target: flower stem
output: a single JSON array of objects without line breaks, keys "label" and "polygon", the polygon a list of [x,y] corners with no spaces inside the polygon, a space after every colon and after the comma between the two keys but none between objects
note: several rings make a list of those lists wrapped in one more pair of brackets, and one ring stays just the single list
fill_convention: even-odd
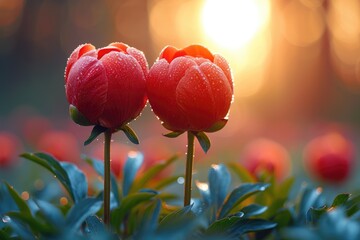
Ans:
[{"label": "flower stem", "polygon": [[186,166],[185,179],[184,198],[184,206],[186,206],[190,205],[191,194],[192,178],[193,163],[194,155],[194,134],[190,131],[188,131],[187,134],[187,142],[188,140],[187,147],[187,155]]},{"label": "flower stem", "polygon": [[110,192],[111,188],[110,181],[110,154],[111,136],[112,134],[110,130],[106,130],[104,134],[105,135],[104,154],[104,200],[103,198],[104,204],[104,223],[109,226],[110,218]]}]

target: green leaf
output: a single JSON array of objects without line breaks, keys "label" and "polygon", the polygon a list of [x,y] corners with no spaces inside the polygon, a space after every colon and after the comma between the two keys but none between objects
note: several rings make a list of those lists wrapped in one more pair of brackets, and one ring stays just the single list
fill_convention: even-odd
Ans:
[{"label": "green leaf", "polygon": [[66,230],[71,232],[75,232],[79,229],[81,225],[85,220],[88,217],[95,214],[98,210],[99,211],[102,205],[102,198],[98,197],[99,198],[89,198],[83,199],[74,205],[69,211],[66,217]]},{"label": "green leaf", "polygon": [[234,229],[232,229],[232,233],[238,236],[241,235],[245,234],[245,233],[262,231],[272,229],[276,227],[278,225],[274,222],[268,221],[269,220],[259,219],[242,219],[236,223]]},{"label": "green leaf", "polygon": [[221,209],[220,213],[219,218],[222,218],[229,214],[234,208],[244,200],[255,193],[265,191],[269,186],[269,184],[265,183],[254,183],[256,184],[249,183],[245,183],[238,187],[233,190],[225,202]]},{"label": "green leaf", "polygon": [[42,166],[51,172],[60,182],[65,188],[75,203],[82,199],[86,197],[88,189],[87,188],[87,183],[85,175],[73,164],[70,163],[60,162],[50,155],[43,153],[25,153],[20,156],[34,162]]},{"label": "green leaf", "polygon": [[124,175],[123,182],[123,186],[122,184],[123,190],[123,196],[129,195],[128,194],[133,184],[135,177],[143,162],[144,157],[142,153],[138,152],[137,153],[133,155],[129,155],[126,161],[123,171],[123,177]]},{"label": "green leaf", "polygon": [[306,187],[305,188],[300,201],[297,220],[300,223],[304,223],[308,219],[308,215],[307,214],[309,210],[311,207],[316,208],[322,207],[324,204],[322,193],[322,190],[319,188],[315,189]]},{"label": "green leaf", "polygon": [[92,123],[80,112],[78,110],[74,105],[70,104],[69,109],[69,113],[71,117],[72,120],[76,123],[83,126],[86,126],[95,125]]},{"label": "green leaf", "polygon": [[210,169],[208,174],[209,184],[210,196],[211,204],[215,206],[216,208],[215,212],[218,212],[217,211],[223,203],[225,199],[229,189],[231,181],[231,177],[229,172],[225,166],[225,165],[221,164],[217,165],[213,164]]},{"label": "green leaf", "polygon": [[350,216],[351,216],[359,211],[360,207],[360,195],[359,195],[352,197],[344,204],[346,208],[347,215]]},{"label": "green leaf", "polygon": [[92,216],[87,217],[85,221],[84,232],[85,237],[86,235],[86,239],[95,240],[99,239],[103,239],[114,240],[119,238],[111,234],[107,229],[104,223],[100,218],[95,215],[90,215]]},{"label": "green leaf", "polygon": [[207,153],[210,148],[211,144],[210,140],[204,132],[198,132],[194,133],[194,134],[198,141],[199,141],[200,145],[205,153]]},{"label": "green leaf", "polygon": [[149,234],[150,234],[154,233],[158,225],[158,220],[161,208],[161,200],[157,199],[158,200],[155,200],[153,204],[146,208],[145,212],[142,215],[142,217],[139,224],[138,230],[134,235],[134,239],[148,239]]},{"label": "green leaf", "polygon": [[129,125],[125,125],[120,128],[120,130],[122,130],[130,141],[134,144],[139,144],[139,141],[137,136],[133,129],[128,126]]},{"label": "green leaf", "polygon": [[169,138],[175,138],[183,134],[185,132],[183,131],[181,132],[172,132],[162,135]]},{"label": "green leaf", "polygon": [[75,202],[76,202],[87,197],[88,189],[88,185],[86,177],[84,173],[75,165],[71,163],[65,162],[60,162],[61,167],[62,166],[66,173],[69,180],[70,180],[70,184],[69,189],[70,187],[73,197],[74,195]]},{"label": "green leaf", "polygon": [[88,139],[84,142],[84,146],[85,146],[89,144],[95,140],[100,134],[108,130],[108,129],[99,125],[95,125],[93,128],[91,133]]},{"label": "green leaf", "polygon": [[220,130],[227,124],[228,120],[229,119],[222,119],[220,120],[214,124],[208,129],[207,128],[206,132],[215,132]]},{"label": "green leaf", "polygon": [[193,204],[186,206],[167,215],[161,220],[160,225],[165,225],[177,220],[177,219],[182,218],[185,216],[190,214],[191,216],[195,216],[194,215],[191,211],[192,205]]},{"label": "green leaf", "polygon": [[[103,178],[104,178],[104,163],[103,161],[87,157],[85,157],[84,160],[93,167],[96,172]],[[113,173],[110,170],[111,187],[111,191],[114,195],[114,197],[117,203],[117,205],[120,205],[120,196],[117,181]]]},{"label": "green leaf", "polygon": [[256,204],[251,204],[241,209],[240,211],[244,213],[244,216],[242,217],[246,218],[259,215],[263,213],[267,210],[267,206],[264,206]]},{"label": "green leaf", "polygon": [[257,182],[256,178],[243,166],[237,163],[233,162],[226,163],[230,170],[231,170],[237,175],[242,182],[247,183],[253,183]]},{"label": "green leaf", "polygon": [[307,221],[315,224],[320,218],[323,214],[327,213],[328,209],[326,206],[324,206],[320,208],[310,208],[307,214]]},{"label": "green leaf", "polygon": [[39,214],[48,222],[55,226],[59,229],[61,229],[64,227],[65,223],[65,219],[60,209],[58,208],[54,205],[49,202],[41,200],[36,200],[36,204],[39,208],[39,212],[36,214]]},{"label": "green leaf", "polygon": [[20,211],[20,212],[24,213],[24,215],[30,216],[32,215],[29,207],[27,204],[19,195],[13,188],[13,187],[9,185],[9,184],[5,182],[5,183],[10,194],[13,199],[18,207]]},{"label": "green leaf", "polygon": [[174,155],[164,162],[161,162],[151,167],[141,174],[141,175],[138,179],[134,181],[131,191],[131,192],[136,191],[144,187],[150,180],[156,176],[163,170],[167,167],[171,165],[173,163],[178,159],[178,155]]},{"label": "green leaf", "polygon": [[120,226],[120,225],[126,215],[127,214],[135,207],[140,204],[149,200],[154,197],[157,193],[143,192],[137,192],[139,193],[135,193],[125,196],[122,200],[120,206],[112,211],[111,214],[111,223],[115,230],[116,229]]},{"label": "green leaf", "polygon": [[340,194],[336,196],[331,206],[331,207],[335,207],[345,204],[349,199],[351,195],[352,194],[342,193],[344,194]]},{"label": "green leaf", "polygon": [[218,233],[226,233],[232,228],[236,225],[236,223],[240,221],[241,219],[241,217],[236,216],[232,216],[230,217],[223,218],[221,219],[216,221],[210,225],[206,231],[206,235],[210,235]]},{"label": "green leaf", "polygon": [[6,214],[11,218],[11,221],[17,220],[22,223],[29,227],[34,235],[41,234],[53,234],[57,232],[57,228],[53,225],[51,225],[46,222],[41,222],[39,218],[36,218],[31,215],[25,214],[18,212],[10,212]]}]

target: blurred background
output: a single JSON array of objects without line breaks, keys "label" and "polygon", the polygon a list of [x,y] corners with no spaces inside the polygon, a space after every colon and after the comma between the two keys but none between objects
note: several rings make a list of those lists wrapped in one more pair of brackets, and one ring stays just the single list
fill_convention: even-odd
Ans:
[{"label": "blurred background", "polygon": [[[0,131],[10,132],[18,136],[22,151],[46,150],[45,145],[51,141],[43,136],[50,131],[62,131],[75,137],[74,143],[59,150],[59,154],[70,151],[71,146],[77,145],[71,158],[75,158],[81,153],[90,154],[94,151],[91,146],[83,147],[82,143],[90,133],[91,128],[77,126],[69,120],[67,103],[64,88],[64,70],[68,56],[81,43],[91,43],[97,47],[102,47],[116,41],[123,42],[144,51],[150,67],[164,46],[171,45],[181,48],[194,43],[206,45],[212,52],[220,53],[227,59],[232,69],[235,83],[235,93],[228,124],[223,130],[209,135],[213,144],[208,154],[203,154],[197,144],[196,167],[226,161],[240,161],[246,145],[253,140],[262,137],[280,143],[291,155],[292,169],[286,171],[305,176],[302,161],[304,148],[309,141],[318,136],[330,132],[339,133],[354,144],[356,154],[359,141],[360,113],[358,106],[360,100],[360,1],[356,0],[173,0],[107,0],[103,1],[71,0],[0,0]],[[147,106],[142,115],[131,124],[140,137],[140,146],[133,146],[119,133],[115,135],[114,140],[132,149],[143,151],[150,146],[164,158],[175,152],[185,153],[185,135],[175,139],[165,139],[162,134],[167,133]],[[61,142],[61,136],[55,135],[55,142]]]}]

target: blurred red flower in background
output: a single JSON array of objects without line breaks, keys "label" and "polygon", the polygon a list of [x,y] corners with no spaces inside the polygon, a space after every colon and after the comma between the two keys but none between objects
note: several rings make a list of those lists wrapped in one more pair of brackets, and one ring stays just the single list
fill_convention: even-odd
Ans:
[{"label": "blurred red flower in background", "polygon": [[320,181],[332,184],[338,184],[347,180],[350,175],[354,162],[354,147],[352,143],[342,135],[336,132],[330,132],[326,134],[315,138],[308,143],[304,151],[304,161],[305,167],[313,177]]},{"label": "blurred red flower in background", "polygon": [[289,155],[287,151],[283,146],[276,142],[272,140],[264,138],[260,138],[255,140],[254,140],[245,146],[245,148],[241,157],[241,163],[256,177],[265,172],[268,172],[274,174],[275,178],[280,181],[290,174],[291,170],[291,161]]},{"label": "blurred red flower in background", "polygon": [[148,65],[144,55],[141,51],[122,43],[112,43],[106,47],[97,49],[91,44],[87,44],[81,45],[75,49],[68,59],[65,71],[65,84],[67,100],[71,105],[75,107],[81,117],[81,121],[73,117],[74,121],[81,125],[100,125],[107,128],[114,129],[119,128],[137,117],[145,106],[147,100],[146,93],[146,84],[145,82],[148,71]]},{"label": "blurred red flower in background", "polygon": [[57,159],[61,161],[71,162],[75,163],[79,162],[80,158],[80,151],[77,138],[71,133],[66,131],[56,130],[51,130],[41,135],[37,144],[36,148],[38,151],[42,151],[52,155]]},{"label": "blurred red flower in background", "polygon": [[27,118],[22,125],[22,130],[24,137],[28,144],[32,145],[30,146],[35,146],[41,137],[41,135],[50,130],[52,127],[50,120],[45,117],[39,116],[33,116]]},{"label": "blurred red flower in background", "polygon": [[207,49],[198,45],[192,45],[180,50],[170,46],[163,49],[158,59],[150,69],[147,81],[147,90],[149,101],[154,112],[163,122],[163,126],[169,130],[181,132],[184,131],[210,131],[213,126],[223,120],[228,113],[233,96],[233,82],[230,69],[226,60],[221,56],[217,54],[213,54]]},{"label": "blurred red flower in background", "polygon": [[21,150],[21,146],[20,142],[17,137],[13,134],[9,132],[0,132],[0,167],[9,167],[15,164],[16,163]]}]

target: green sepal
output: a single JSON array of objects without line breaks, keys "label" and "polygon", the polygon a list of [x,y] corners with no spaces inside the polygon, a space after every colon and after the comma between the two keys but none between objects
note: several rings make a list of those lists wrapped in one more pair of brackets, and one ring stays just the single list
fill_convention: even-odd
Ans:
[{"label": "green sepal", "polygon": [[166,133],[168,134],[163,134],[163,136],[170,138],[175,138],[179,136],[184,133],[184,131],[180,132],[172,131],[174,132]]},{"label": "green sepal", "polygon": [[70,104],[69,109],[69,113],[72,120],[76,123],[83,126],[88,126],[95,125],[89,121],[74,105]]},{"label": "green sepal", "polygon": [[119,130],[123,131],[128,139],[134,144],[139,144],[139,141],[137,136],[133,129],[131,128],[127,125],[123,125]]},{"label": "green sepal", "polygon": [[210,140],[207,135],[203,132],[195,132],[194,134],[198,141],[199,141],[200,145],[205,153],[207,153],[207,152],[210,148],[211,144]]},{"label": "green sepal", "polygon": [[108,128],[103,127],[99,125],[95,125],[88,139],[84,142],[84,146],[85,146],[89,144],[95,140],[100,134],[108,130]]},{"label": "green sepal", "polygon": [[220,130],[227,124],[228,120],[229,119],[222,119],[212,125],[211,127],[204,131],[207,132],[215,132]]}]

